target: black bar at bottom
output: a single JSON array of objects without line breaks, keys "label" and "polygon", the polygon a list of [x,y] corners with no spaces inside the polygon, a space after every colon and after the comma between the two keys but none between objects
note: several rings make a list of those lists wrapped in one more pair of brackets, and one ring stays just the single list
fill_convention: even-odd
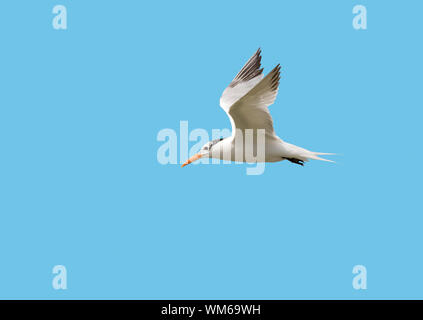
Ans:
[{"label": "black bar at bottom", "polygon": [[39,310],[44,314],[74,316],[78,320],[82,316],[90,315],[94,316],[105,315],[115,317],[130,314],[132,319],[279,319],[305,316],[330,315],[339,317],[339,319],[356,314],[358,316],[362,315],[365,309],[362,307],[374,307],[381,312],[391,313],[395,311],[405,310],[410,311],[414,308],[421,308],[423,304],[422,300],[2,300],[0,304],[0,310],[4,311],[8,309],[16,316],[23,312],[28,312],[34,316]]}]

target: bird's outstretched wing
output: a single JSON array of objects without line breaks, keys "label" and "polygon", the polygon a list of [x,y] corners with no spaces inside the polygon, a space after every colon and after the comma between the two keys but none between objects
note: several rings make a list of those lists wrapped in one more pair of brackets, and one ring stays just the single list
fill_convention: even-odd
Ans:
[{"label": "bird's outstretched wing", "polygon": [[248,61],[231,83],[224,91],[220,100],[220,105],[226,112],[231,120],[232,128],[232,135],[235,135],[237,129],[265,129],[267,134],[274,135],[273,121],[268,108],[275,101],[278,91],[280,76],[280,65],[277,65],[267,76],[263,78],[263,69],[260,69],[261,55],[260,48]]}]

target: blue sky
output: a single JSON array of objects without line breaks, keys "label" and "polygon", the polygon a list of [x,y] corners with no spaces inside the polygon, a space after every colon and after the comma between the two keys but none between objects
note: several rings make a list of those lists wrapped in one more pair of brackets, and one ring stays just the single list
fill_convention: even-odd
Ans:
[{"label": "blue sky", "polygon": [[[274,299],[291,298],[421,298],[423,285],[421,177],[422,61],[422,5],[414,1],[261,1],[155,2],[127,1],[19,1],[0,3],[0,27],[2,38],[0,85],[0,241],[1,245],[0,298],[118,298],[141,299],[168,298]],[[208,130],[231,127],[227,117],[218,105],[222,91],[257,48],[261,46],[265,73],[281,62],[282,72],[279,95],[271,110],[277,133],[282,139],[311,150],[338,153],[335,164],[313,161],[302,167],[286,162],[268,164],[262,176],[247,176],[246,165],[194,165],[181,169],[179,165],[161,165],[157,160],[157,132],[168,127],[178,132],[180,121],[189,121],[189,129],[202,128]],[[57,3],[67,6],[67,30],[54,30],[52,9]],[[354,30],[352,9],[357,3],[367,6],[367,30]],[[354,290],[352,268],[360,264],[367,268],[367,290]],[[53,290],[53,266],[66,266],[68,290]]]}]

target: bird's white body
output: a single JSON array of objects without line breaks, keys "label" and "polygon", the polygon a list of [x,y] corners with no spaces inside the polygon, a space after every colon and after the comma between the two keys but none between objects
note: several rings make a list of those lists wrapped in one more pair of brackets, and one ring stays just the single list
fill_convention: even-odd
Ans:
[{"label": "bird's white body", "polygon": [[305,162],[311,159],[327,161],[332,161],[318,157],[318,155],[323,155],[329,153],[323,153],[313,152],[286,142],[275,135],[265,135],[264,143],[264,157],[258,157],[258,142],[260,141],[257,135],[252,135],[252,143],[251,150],[254,152],[240,152],[240,156],[237,157],[237,148],[245,148],[245,142],[243,146],[238,146],[235,141],[235,137],[231,136],[217,143],[213,148],[213,152],[209,153],[209,157],[227,161],[235,161],[252,163],[253,162],[278,162],[287,159],[297,159]]},{"label": "bird's white body", "polygon": [[228,161],[250,162],[278,162],[286,159],[290,161],[301,165],[310,159],[332,161],[318,157],[329,153],[313,152],[283,141],[275,134],[272,119],[268,107],[274,103],[278,92],[280,76],[280,65],[277,66],[263,78],[261,66],[261,50],[259,49],[248,61],[223,93],[220,100],[220,105],[229,117],[232,127],[232,136],[227,138],[211,141],[202,148],[199,154],[194,156],[183,165],[185,165],[202,157],[215,158]]}]

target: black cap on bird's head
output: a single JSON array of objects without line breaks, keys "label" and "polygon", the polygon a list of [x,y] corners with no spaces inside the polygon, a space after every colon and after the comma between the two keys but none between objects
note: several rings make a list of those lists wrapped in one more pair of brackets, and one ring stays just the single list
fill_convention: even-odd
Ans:
[{"label": "black cap on bird's head", "polygon": [[219,142],[223,140],[223,138],[218,138],[220,139],[217,139],[210,141],[204,145],[201,149],[201,150],[210,151],[213,146]]}]

